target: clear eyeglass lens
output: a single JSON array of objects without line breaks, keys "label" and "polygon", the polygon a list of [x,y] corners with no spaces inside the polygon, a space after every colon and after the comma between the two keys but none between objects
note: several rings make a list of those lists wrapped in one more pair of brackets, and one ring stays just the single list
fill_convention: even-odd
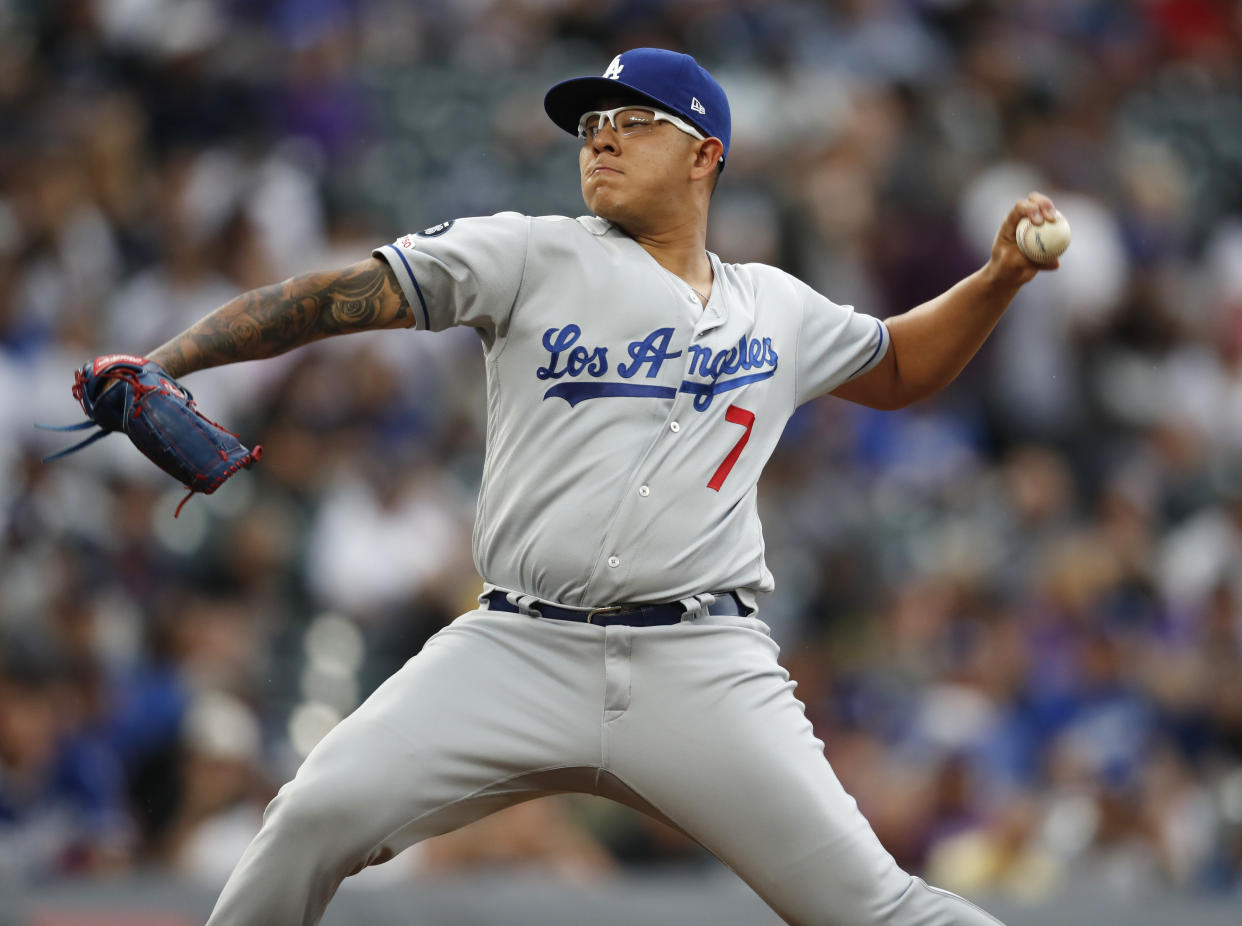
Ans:
[{"label": "clear eyeglass lens", "polygon": [[619,131],[624,136],[648,132],[654,128],[656,120],[653,112],[646,110],[626,110],[616,116],[615,121]]},{"label": "clear eyeglass lens", "polygon": [[599,133],[602,121],[610,121],[618,135],[625,137],[652,132],[657,120],[653,111],[641,109],[625,109],[618,111],[596,112],[585,114],[580,125],[580,136],[586,139],[593,139]]}]

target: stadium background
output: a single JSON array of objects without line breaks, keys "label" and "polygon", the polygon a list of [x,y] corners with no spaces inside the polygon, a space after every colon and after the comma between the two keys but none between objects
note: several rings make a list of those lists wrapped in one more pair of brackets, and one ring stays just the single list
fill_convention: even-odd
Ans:
[{"label": "stadium background", "polygon": [[[828,399],[804,408],[791,423],[761,487],[768,553],[779,587],[763,607],[832,763],[898,861],[941,885],[1031,911],[1086,894],[1095,902],[1237,904],[1242,894],[1242,7],[1214,0],[838,0],[441,0],[0,0],[0,441],[0,889],[15,923],[110,923],[74,909],[75,890],[100,890],[114,907],[182,884],[149,923],[207,902],[256,826],[261,807],[319,736],[478,594],[467,545],[482,448],[481,358],[473,334],[371,333],[188,379],[203,408],[266,449],[262,464],[171,518],[181,491],[117,437],[53,466],[39,458],[62,444],[31,424],[77,420],[70,371],[104,351],[146,351],[240,291],[364,257],[376,245],[455,216],[503,211],[580,214],[573,143],[542,115],[543,89],[568,74],[596,72],[624,48],[650,44],[692,52],[723,82],[734,106],[734,149],[715,200],[709,246],[726,260],[775,262],[837,300],[884,317],[917,304],[979,265],[1003,210],[1030,188],[1051,193],[1076,232],[1062,270],[1028,285],[980,356],[945,394],[901,413],[874,413]],[[481,882],[514,871],[552,893],[675,871],[681,891],[716,883],[719,866],[667,830],[601,802],[561,797],[533,803],[411,852],[359,879],[376,892]]]}]

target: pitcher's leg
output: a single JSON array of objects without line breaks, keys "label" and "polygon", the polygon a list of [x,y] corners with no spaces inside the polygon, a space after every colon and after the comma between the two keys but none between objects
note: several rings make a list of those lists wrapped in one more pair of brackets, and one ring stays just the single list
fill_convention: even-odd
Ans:
[{"label": "pitcher's leg", "polygon": [[[423,838],[448,831],[536,793],[541,771],[598,763],[602,684],[596,659],[592,665],[589,637],[572,639],[527,619],[474,613],[444,630],[319,743],[269,806],[261,829],[227,882],[209,922],[210,926],[287,926],[317,923],[344,876],[385,860]],[[545,671],[529,672],[531,661],[547,664]]]},{"label": "pitcher's leg", "polygon": [[759,632],[738,627],[677,628],[664,640],[635,634],[632,650],[632,700],[628,711],[606,727],[610,771],[733,869],[788,922],[805,926],[997,926],[998,921],[962,898],[932,888],[901,870],[837,780],[776,656],[776,646]]}]

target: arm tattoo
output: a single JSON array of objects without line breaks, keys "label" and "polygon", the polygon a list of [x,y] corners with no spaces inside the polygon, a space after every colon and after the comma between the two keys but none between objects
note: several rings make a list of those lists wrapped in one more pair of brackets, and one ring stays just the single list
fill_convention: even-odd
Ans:
[{"label": "arm tattoo", "polygon": [[339,271],[310,273],[242,294],[204,318],[151,353],[150,358],[162,364],[175,378],[200,369],[232,362],[270,357],[328,336],[374,329],[412,326],[414,318],[390,268],[384,261],[372,257]]}]

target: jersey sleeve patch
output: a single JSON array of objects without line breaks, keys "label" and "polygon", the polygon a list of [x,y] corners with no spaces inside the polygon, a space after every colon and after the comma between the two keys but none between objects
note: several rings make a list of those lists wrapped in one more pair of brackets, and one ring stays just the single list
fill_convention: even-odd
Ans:
[{"label": "jersey sleeve patch", "polygon": [[427,238],[440,236],[449,230],[455,224],[455,220],[448,220],[435,225],[431,226],[416,233],[418,237],[422,237]]}]

